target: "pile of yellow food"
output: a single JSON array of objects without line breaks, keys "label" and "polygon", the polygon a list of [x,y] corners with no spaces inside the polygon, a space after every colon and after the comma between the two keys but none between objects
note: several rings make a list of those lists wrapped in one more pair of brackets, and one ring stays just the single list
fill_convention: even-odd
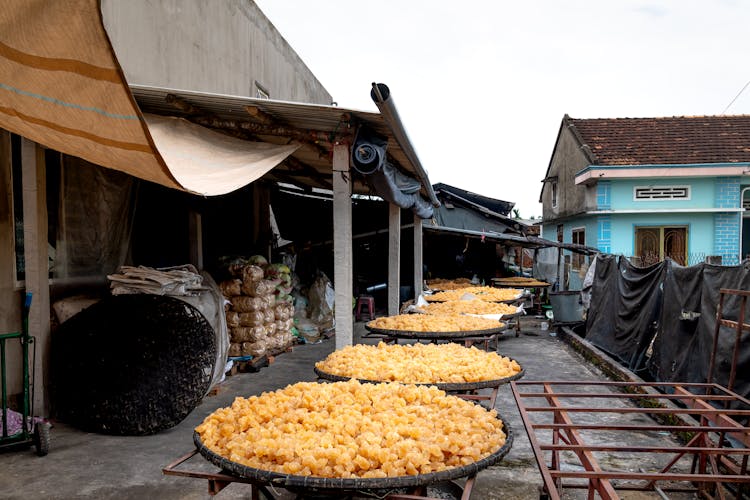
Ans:
[{"label": "pile of yellow food", "polygon": [[437,279],[427,280],[427,284],[430,289],[437,290],[451,290],[469,287],[474,287],[469,279],[465,278],[458,278],[453,280],[443,279]]},{"label": "pile of yellow food", "polygon": [[393,316],[381,317],[367,323],[367,327],[388,330],[423,332],[451,332],[485,330],[503,327],[504,324],[496,320],[457,314],[436,315],[420,314],[402,314]]},{"label": "pile of yellow food", "polygon": [[516,375],[521,371],[520,365],[515,361],[492,352],[488,352],[472,347],[467,348],[455,343],[439,344],[417,344],[409,345],[387,344],[381,342],[377,346],[360,344],[346,347],[333,352],[315,365],[318,370],[336,376],[383,382],[396,381],[406,383],[468,383],[502,379]]},{"label": "pile of yellow food", "polygon": [[518,312],[518,307],[500,302],[489,302],[478,299],[470,300],[456,300],[441,302],[434,302],[420,307],[420,310],[431,315],[481,314],[490,314],[511,315]]},{"label": "pile of yellow food", "polygon": [[551,286],[549,285],[551,284],[534,278],[520,277],[509,277],[505,278],[498,278],[493,281],[503,285],[521,287],[527,287],[529,288]]},{"label": "pile of yellow food", "polygon": [[516,299],[522,296],[522,290],[509,288],[499,288],[484,286],[469,287],[440,292],[425,296],[427,301],[437,301],[460,300],[466,294],[471,294],[482,300],[498,302],[503,301]]},{"label": "pile of yellow food", "polygon": [[380,478],[431,473],[472,463],[491,455],[505,444],[506,436],[496,412],[455,396],[451,396],[433,386],[406,385],[397,383],[369,384],[352,381],[328,383],[300,382],[277,391],[247,398],[236,398],[230,407],[218,409],[210,415],[196,429],[203,444],[213,452],[234,462],[258,469],[294,475],[345,478]]}]

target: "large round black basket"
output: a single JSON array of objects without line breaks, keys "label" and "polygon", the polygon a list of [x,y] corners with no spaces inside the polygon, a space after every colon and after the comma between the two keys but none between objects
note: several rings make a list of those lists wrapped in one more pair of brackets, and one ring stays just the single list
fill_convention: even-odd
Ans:
[{"label": "large round black basket", "polygon": [[[436,387],[447,392],[457,392],[470,391],[488,388],[493,388],[510,382],[522,378],[526,372],[523,368],[521,371],[511,376],[500,379],[473,382],[459,383],[416,383],[413,385],[427,385]],[[354,377],[341,376],[324,372],[316,367],[313,368],[319,378],[330,381],[347,381]],[[381,381],[356,378],[359,382],[368,383],[384,383],[393,381]]]},{"label": "large round black basket", "polygon": [[199,433],[194,432],[194,443],[200,454],[210,462],[224,471],[237,477],[253,480],[261,484],[270,485],[305,494],[326,494],[334,496],[356,493],[366,493],[381,498],[389,491],[399,488],[410,488],[430,485],[473,475],[486,468],[499,462],[512,448],[513,434],[507,422],[498,415],[503,422],[503,430],[506,435],[506,442],[501,448],[485,458],[467,465],[433,473],[383,478],[332,478],[292,475],[253,468],[229,460],[215,453],[202,444]]},{"label": "large round black basket", "polygon": [[481,337],[488,337],[502,332],[507,329],[508,325],[502,322],[500,327],[481,330],[456,331],[450,332],[426,332],[407,330],[395,330],[372,327],[368,323],[364,326],[368,331],[390,337],[409,339],[430,340],[438,340],[457,339]]},{"label": "large round black basket", "polygon": [[65,322],[54,332],[52,342],[52,395],[53,411],[57,419],[87,431],[121,435],[147,435],[172,427],[184,419],[197,405],[208,390],[215,361],[215,339],[213,329],[204,316],[193,306],[176,298],[144,294],[111,296],[85,309]]}]

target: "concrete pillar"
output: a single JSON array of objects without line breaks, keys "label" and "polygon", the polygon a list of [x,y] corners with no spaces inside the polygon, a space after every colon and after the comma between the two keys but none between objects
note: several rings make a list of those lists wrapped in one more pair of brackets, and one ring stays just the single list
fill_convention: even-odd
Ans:
[{"label": "concrete pillar", "polygon": [[401,208],[393,203],[389,203],[389,251],[388,280],[388,296],[387,313],[389,316],[398,315],[400,307],[400,262]]},{"label": "concrete pillar", "polygon": [[33,295],[29,318],[29,332],[36,340],[36,362],[33,368],[35,375],[34,406],[35,414],[47,416],[49,410],[48,383],[48,373],[50,344],[49,254],[47,236],[48,232],[46,194],[46,174],[43,149],[34,142],[23,138],[21,151],[22,159],[22,180],[24,233],[25,289]]},{"label": "concrete pillar", "polygon": [[335,324],[335,348],[339,349],[353,344],[353,309],[352,305],[353,289],[352,215],[351,198],[352,193],[349,146],[345,144],[335,144],[333,151],[333,204],[334,256]]},{"label": "concrete pillar", "polygon": [[415,214],[414,217],[414,231],[413,235],[414,247],[414,296],[415,300],[421,295],[423,284],[423,244],[422,219]]}]

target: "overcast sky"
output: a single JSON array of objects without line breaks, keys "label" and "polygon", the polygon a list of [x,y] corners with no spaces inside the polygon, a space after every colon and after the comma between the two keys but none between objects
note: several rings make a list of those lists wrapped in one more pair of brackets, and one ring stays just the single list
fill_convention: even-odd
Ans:
[{"label": "overcast sky", "polygon": [[[655,1],[575,0],[472,1],[414,0],[256,0],[257,4],[342,107],[377,111],[369,96],[372,81],[386,83],[413,144],[432,183],[441,182],[498,199],[514,202],[522,217],[541,216],[540,190],[563,114],[576,118],[720,115],[750,80],[750,0],[673,0]],[[731,104],[725,114],[750,114],[750,87]]]}]

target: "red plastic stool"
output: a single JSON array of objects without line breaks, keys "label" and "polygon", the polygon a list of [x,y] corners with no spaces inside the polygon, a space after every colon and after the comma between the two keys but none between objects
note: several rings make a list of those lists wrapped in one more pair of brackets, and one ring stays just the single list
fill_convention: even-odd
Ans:
[{"label": "red plastic stool", "polygon": [[367,314],[369,315],[369,319],[371,320],[375,319],[374,312],[374,297],[365,295],[363,295],[358,297],[356,305],[356,317],[357,321],[361,320],[362,313],[361,312],[363,305],[367,307]]}]

